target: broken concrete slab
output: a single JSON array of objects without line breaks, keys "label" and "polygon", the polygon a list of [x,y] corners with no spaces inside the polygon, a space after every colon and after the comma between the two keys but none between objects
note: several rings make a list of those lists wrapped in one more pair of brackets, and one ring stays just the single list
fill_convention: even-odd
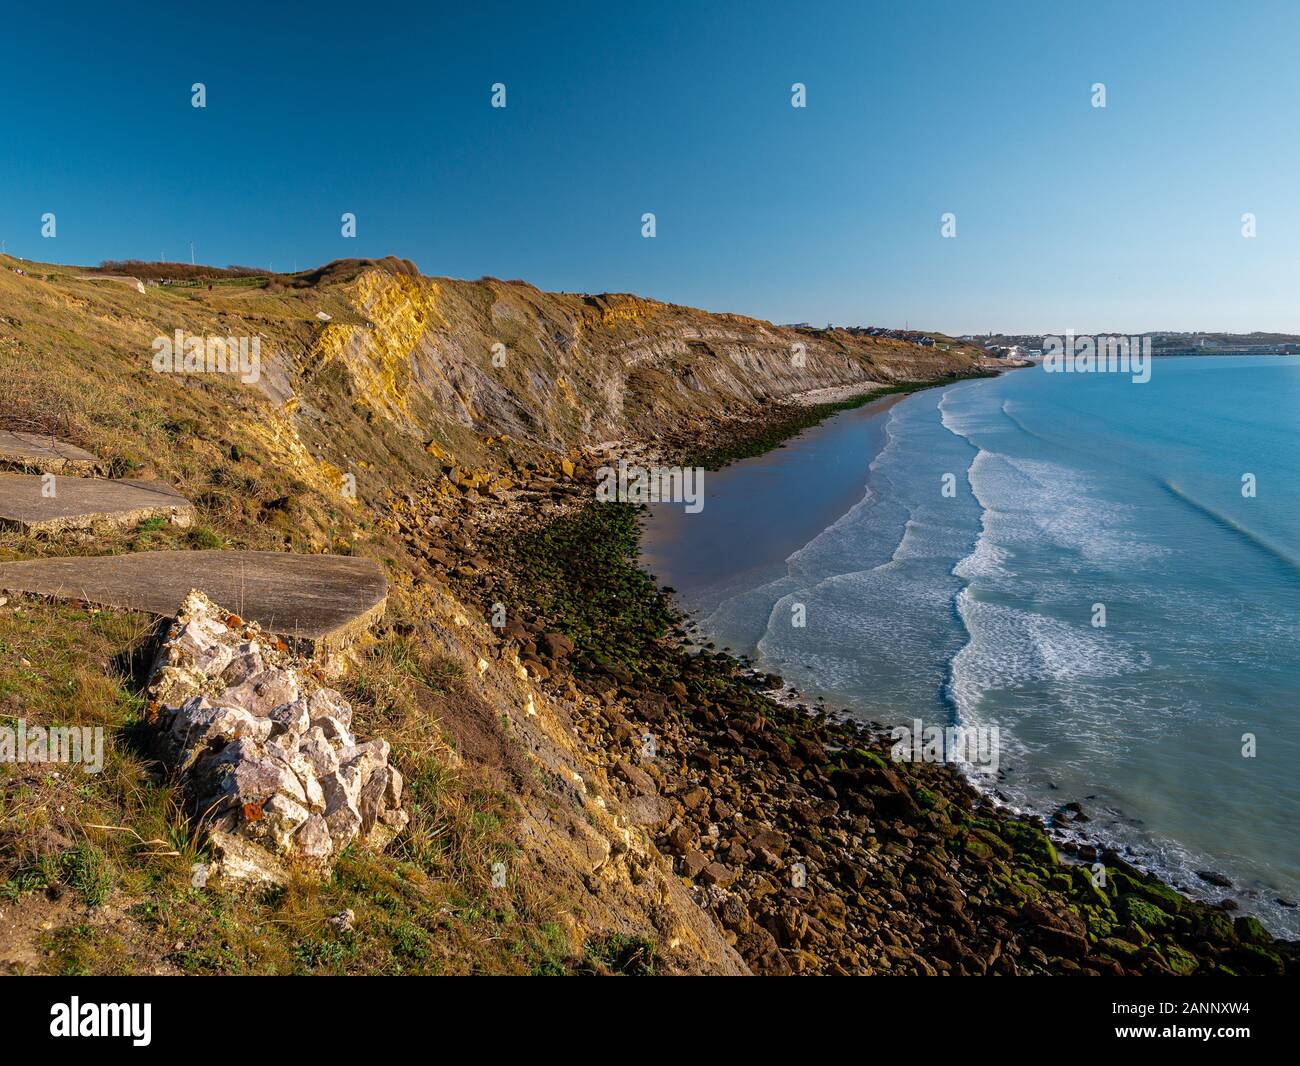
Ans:
[{"label": "broken concrete slab", "polygon": [[33,433],[0,430],[0,467],[27,472],[72,475],[93,475],[102,469],[101,460],[90,452],[51,436]]},{"label": "broken concrete slab", "polygon": [[150,518],[161,518],[182,527],[191,525],[197,516],[193,505],[169,486],[160,482],[136,480],[114,480],[46,475],[0,474],[0,528],[15,528],[24,532],[56,533],[61,531],[99,527],[128,528]]},{"label": "broken concrete slab", "polygon": [[371,560],[332,555],[301,555],[270,551],[150,551],[118,556],[51,558],[0,564],[0,591],[87,602],[102,607],[142,611],[171,619],[189,592],[195,588],[282,639],[303,654],[332,653],[349,644],[384,613],[388,584],[380,566]]}]

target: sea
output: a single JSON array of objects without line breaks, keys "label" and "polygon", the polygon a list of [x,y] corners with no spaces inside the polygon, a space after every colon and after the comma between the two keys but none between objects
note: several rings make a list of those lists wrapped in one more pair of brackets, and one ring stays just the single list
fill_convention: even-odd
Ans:
[{"label": "sea", "polygon": [[1231,899],[1279,935],[1300,936],[1300,615],[1300,358],[1285,356],[1155,358],[1147,382],[1119,373],[1052,373],[1041,365],[889,399],[835,416],[778,449],[705,476],[703,509],[692,515],[669,503],[652,506],[643,541],[643,562],[675,595],[703,638],[753,659],[820,705],[885,725],[960,726],[998,738],[996,769],[967,767],[975,783],[1012,807],[1050,817],[1076,802],[1085,816],[1066,832],[1116,849],[1199,899]]}]

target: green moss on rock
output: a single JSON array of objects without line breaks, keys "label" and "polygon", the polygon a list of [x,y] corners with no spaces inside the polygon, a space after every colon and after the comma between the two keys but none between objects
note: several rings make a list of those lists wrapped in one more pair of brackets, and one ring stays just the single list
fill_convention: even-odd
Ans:
[{"label": "green moss on rock", "polygon": [[1234,923],[1234,930],[1238,939],[1247,944],[1266,944],[1270,942],[1271,938],[1259,920],[1253,916],[1246,915],[1237,918]]},{"label": "green moss on rock", "polygon": [[1136,955],[1140,949],[1137,945],[1117,937],[1105,937],[1098,941],[1098,948],[1104,953],[1118,959],[1129,959]]},{"label": "green moss on rock", "polygon": [[1181,911],[1185,901],[1184,897],[1174,889],[1161,883],[1153,881],[1142,883],[1136,890],[1145,898],[1169,914],[1177,914]]},{"label": "green moss on rock", "polygon": [[1220,910],[1207,908],[1199,916],[1196,934],[1199,938],[1214,943],[1229,943],[1235,940],[1235,935],[1233,923],[1229,916]]},{"label": "green moss on rock", "polygon": [[1121,897],[1117,906],[1117,912],[1121,918],[1146,931],[1153,932],[1165,929],[1170,923],[1170,916],[1150,902],[1135,894],[1128,894]]},{"label": "green moss on rock", "polygon": [[1092,872],[1087,866],[1073,866],[1069,868],[1071,881],[1070,890],[1074,896],[1086,904],[1095,904],[1108,908],[1109,900],[1105,892],[1096,882]]},{"label": "green moss on rock", "polygon": [[1045,832],[1025,822],[1010,820],[1001,826],[1001,835],[1016,851],[1038,863],[1054,867],[1059,863],[1055,848]]},{"label": "green moss on rock", "polygon": [[1257,973],[1268,976],[1283,976],[1285,972],[1285,965],[1281,957],[1274,952],[1253,944],[1244,944],[1237,953],[1237,958],[1248,966],[1250,972]]},{"label": "green moss on rock", "polygon": [[1176,974],[1182,976],[1190,976],[1198,969],[1199,963],[1195,956],[1173,943],[1164,946],[1164,955],[1169,968]]}]

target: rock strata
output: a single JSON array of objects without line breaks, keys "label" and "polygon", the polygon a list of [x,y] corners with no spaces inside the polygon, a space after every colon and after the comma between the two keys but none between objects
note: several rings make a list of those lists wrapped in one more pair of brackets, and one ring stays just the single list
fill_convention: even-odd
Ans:
[{"label": "rock strata", "polygon": [[293,865],[325,872],[339,853],[356,839],[381,848],[406,825],[408,816],[402,809],[403,778],[389,762],[389,745],[383,738],[362,742],[352,732],[352,708],[338,692],[317,682],[307,664],[289,654],[286,645],[210,601],[202,592],[192,591],[183,603],[162,650],[149,687],[150,708],[163,756],[178,775],[190,814],[198,819],[218,854],[225,876],[241,880],[282,882]]}]

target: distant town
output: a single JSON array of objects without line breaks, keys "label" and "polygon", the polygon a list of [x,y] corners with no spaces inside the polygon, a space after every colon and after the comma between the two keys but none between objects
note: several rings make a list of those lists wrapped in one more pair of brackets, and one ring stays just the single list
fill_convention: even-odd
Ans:
[{"label": "distant town", "polygon": [[[1197,332],[1193,333],[1164,331],[1137,334],[1103,331],[1096,336],[1126,335],[1150,339],[1152,356],[1268,355],[1300,355],[1300,335],[1261,333],[1242,334]],[[965,335],[960,338],[964,342],[981,345],[991,357],[1010,362],[1040,358],[1043,353],[1046,335],[1019,335],[987,334],[983,335]]]},{"label": "distant town", "polygon": [[[1101,331],[1093,336],[1121,336],[1150,339],[1152,356],[1273,355],[1300,355],[1300,335],[1255,332],[1248,334],[1164,331],[1127,335],[1121,331]],[[947,348],[952,340],[982,347],[989,360],[1011,365],[1022,365],[1042,357],[1048,334],[1026,335],[998,334],[967,334],[956,338],[910,330],[871,326],[836,326],[829,323],[823,328],[801,321],[787,327],[816,333],[841,332],[853,335],[896,339],[924,347]]]}]

